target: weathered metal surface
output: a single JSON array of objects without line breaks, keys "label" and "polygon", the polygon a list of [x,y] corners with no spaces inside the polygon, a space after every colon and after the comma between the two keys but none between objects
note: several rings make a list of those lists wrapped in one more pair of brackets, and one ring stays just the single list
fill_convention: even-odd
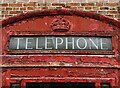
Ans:
[{"label": "weathered metal surface", "polygon": [[88,77],[92,76],[93,78],[95,77],[102,78],[100,77],[106,78],[104,77],[108,78],[112,78],[117,77],[116,74],[117,72],[118,74],[117,70],[111,69],[107,70],[109,69],[91,68],[92,69],[86,68],[69,68],[71,67],[65,68],[60,67],[62,68],[57,68],[53,67],[55,68],[49,67],[51,68],[32,68],[32,71],[31,68],[24,68],[26,69],[18,68],[19,69],[15,68],[11,69],[11,74],[10,74],[13,79],[15,78],[13,77],[23,77],[27,79],[28,76],[28,78],[31,77]]},{"label": "weathered metal surface", "polygon": [[[76,10],[64,9],[54,10],[56,9],[52,10],[44,10],[31,12],[12,17],[2,21],[2,26],[3,26],[1,31],[2,35],[2,46],[2,57],[3,79],[3,87],[9,87],[11,82],[12,83],[18,83],[24,88],[25,88],[26,84],[26,82],[95,82],[95,84],[96,88],[100,88],[100,83],[110,83],[110,85],[114,88],[119,88],[120,86],[120,22],[116,20],[108,18],[104,16],[92,13]],[[112,39],[112,50],[73,50],[19,50],[10,50],[9,47],[10,40],[10,36],[89,36],[94,37],[92,36],[100,37],[98,36],[105,37],[111,37]]]},{"label": "weathered metal surface", "polygon": [[49,55],[45,56],[47,55],[41,56],[43,55],[39,56],[37,55],[33,55],[31,56],[3,56],[2,59],[3,59],[2,63],[3,67],[22,67],[20,66],[25,67],[50,67],[48,66],[53,67],[53,66],[56,67],[60,67],[58,66],[63,67],[96,67],[111,68],[116,68],[118,67],[118,63],[115,57],[111,56],[113,55],[106,56],[102,55],[104,56],[94,56],[96,55],[92,56],[86,55],[83,56],[75,55],[74,56],[70,55],[72,56],[68,55],[66,56],[62,55],[52,56],[54,55]]},{"label": "weathered metal surface", "polygon": [[118,88],[118,86],[116,86],[116,80],[118,80],[118,76],[115,74],[118,74],[118,70],[112,69],[95,68],[75,68],[69,67],[65,68],[59,67],[61,68],[52,67],[48,67],[50,68],[23,68],[25,69],[21,68],[12,68],[2,73],[5,73],[5,79],[6,79],[8,80],[3,80],[5,84],[7,84],[8,87],[10,85],[9,82],[12,83],[18,83],[23,87],[25,87],[26,83],[29,82],[93,82],[97,84],[96,87],[98,87],[101,85],[99,84],[97,83],[110,83],[113,88]]},{"label": "weathered metal surface", "polygon": [[[116,37],[114,39],[114,36],[116,36],[116,32],[113,31],[115,31],[113,27],[108,24],[104,23],[101,23],[103,22],[92,19],[85,18],[78,16],[61,16],[70,21],[71,27],[69,30],[70,31],[62,32],[55,32],[51,27],[52,21],[55,19],[59,18],[59,16],[46,16],[41,18],[39,17],[31,18],[28,20],[23,20],[19,22],[14,23],[13,25],[9,25],[8,27],[3,27],[3,52],[4,50],[3,54],[12,54],[16,53],[20,54],[24,53],[49,53],[53,52],[58,53],[73,53],[71,52],[78,54],[82,53],[83,54],[99,54],[97,53],[106,54],[111,54],[115,53],[113,52],[114,50],[111,53],[111,51],[93,51],[89,52],[81,50],[79,51],[64,51],[64,52],[60,50],[59,51],[43,50],[29,51],[24,50],[22,51],[19,50],[19,51],[12,50],[11,52],[9,49],[9,44],[10,36],[46,36],[50,35],[63,36],[95,36],[111,36],[113,37],[112,40],[115,41]],[[113,50],[114,48],[115,50],[116,45],[113,44]],[[63,29],[61,30],[65,30],[67,29]],[[32,26],[35,25],[37,26]],[[5,45],[7,46],[4,46]]]}]

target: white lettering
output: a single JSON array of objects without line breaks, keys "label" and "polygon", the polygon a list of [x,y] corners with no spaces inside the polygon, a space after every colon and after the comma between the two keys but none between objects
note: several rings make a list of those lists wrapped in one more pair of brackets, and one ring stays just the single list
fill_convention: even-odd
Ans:
[{"label": "white lettering", "polygon": [[51,44],[52,43],[47,40],[51,40],[49,39],[53,40],[53,38],[47,37],[45,37],[45,49],[52,49],[52,46],[51,48],[47,46]]},{"label": "white lettering", "polygon": [[[87,45],[87,41],[83,38],[79,38],[78,40],[77,38],[76,44],[77,42],[77,47],[80,49],[86,49]],[[82,42],[83,43],[84,41],[84,46],[82,47],[81,48],[79,44],[82,44],[79,42]]]},{"label": "white lettering", "polygon": [[[95,40],[93,40],[90,38],[88,39],[92,42],[88,45],[90,45],[90,49],[92,49],[92,45],[94,45],[96,49],[100,49],[99,48],[98,45],[99,47],[98,42],[98,38],[96,38],[97,45],[95,42]],[[92,43],[92,44],[91,45],[91,43]]]},{"label": "white lettering", "polygon": [[30,48],[27,46],[33,42],[30,42],[30,40],[34,39],[32,38],[26,38],[26,44],[25,49],[32,49],[34,48]]},{"label": "white lettering", "polygon": [[109,48],[105,48],[106,43],[104,42],[103,41],[104,38],[101,38],[100,40],[101,50],[107,50]]},{"label": "white lettering", "polygon": [[[64,44],[63,43],[63,39],[59,37],[56,37],[56,42],[55,49],[58,49],[58,45]],[[60,42],[57,41],[60,40]]]},{"label": "white lettering", "polygon": [[59,49],[62,50],[79,50],[77,49],[86,50],[110,50],[112,49],[112,45],[111,38],[107,37],[103,38],[105,37],[87,37],[71,36],[57,36],[59,37],[55,36],[57,37],[53,36],[48,36],[44,37],[46,36],[31,37],[27,36],[29,37],[11,37],[10,42],[10,46],[8,47],[12,50],[30,50],[34,49],[39,50],[53,50],[51,49],[56,50],[54,49],[59,50]]},{"label": "white lettering", "polygon": [[66,49],[68,49],[68,45],[71,44],[72,45],[72,49],[74,49],[74,38],[72,38],[72,41],[68,41],[68,38],[66,38]]},{"label": "white lettering", "polygon": [[43,48],[39,48],[39,40],[40,39],[36,38],[36,49],[41,49]]},{"label": "white lettering", "polygon": [[21,48],[20,47],[20,40],[24,38],[15,38],[13,39],[17,39],[17,49]]}]

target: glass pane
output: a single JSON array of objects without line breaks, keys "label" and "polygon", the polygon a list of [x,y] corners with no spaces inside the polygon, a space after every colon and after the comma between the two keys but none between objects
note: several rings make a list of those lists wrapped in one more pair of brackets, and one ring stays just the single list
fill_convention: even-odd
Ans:
[{"label": "glass pane", "polygon": [[101,83],[101,88],[110,88],[110,83]]},{"label": "glass pane", "polygon": [[10,88],[20,88],[20,84],[11,84]]},{"label": "glass pane", "polygon": [[69,83],[71,82],[63,83],[52,82],[48,83],[28,83],[26,84],[26,88],[95,88],[95,84],[93,83],[87,83],[78,82],[74,83],[76,82],[72,83],[74,82]]},{"label": "glass pane", "polygon": [[110,37],[84,37],[68,36],[66,37],[62,36],[56,37],[58,36],[46,36],[42,37],[44,36],[38,37],[40,36],[36,37],[31,37],[27,36],[29,37],[25,36],[27,37],[11,37],[10,40],[10,44],[9,49],[12,50],[112,50],[112,38]]}]

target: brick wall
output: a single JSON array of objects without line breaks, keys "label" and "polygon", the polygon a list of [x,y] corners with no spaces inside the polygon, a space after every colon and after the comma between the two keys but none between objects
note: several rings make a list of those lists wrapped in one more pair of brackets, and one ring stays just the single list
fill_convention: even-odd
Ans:
[{"label": "brick wall", "polygon": [[24,13],[30,11],[36,10],[47,9],[53,9],[59,7],[67,8],[78,9],[86,11],[90,11],[96,13],[101,14],[118,19],[120,20],[120,0],[0,0],[0,9],[1,13],[0,16],[0,20],[12,16],[22,13]]}]

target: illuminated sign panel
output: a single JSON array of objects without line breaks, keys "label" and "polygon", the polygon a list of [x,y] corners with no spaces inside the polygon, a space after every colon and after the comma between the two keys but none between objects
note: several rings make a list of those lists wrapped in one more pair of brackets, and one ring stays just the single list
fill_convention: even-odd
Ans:
[{"label": "illuminated sign panel", "polygon": [[77,37],[71,36],[66,37],[64,36],[59,36],[61,37],[55,36],[45,36],[31,37],[27,36],[29,37],[25,36],[27,37],[12,37],[10,38],[10,42],[9,49],[12,50],[112,50],[112,42],[111,37],[83,37],[75,36]]}]

